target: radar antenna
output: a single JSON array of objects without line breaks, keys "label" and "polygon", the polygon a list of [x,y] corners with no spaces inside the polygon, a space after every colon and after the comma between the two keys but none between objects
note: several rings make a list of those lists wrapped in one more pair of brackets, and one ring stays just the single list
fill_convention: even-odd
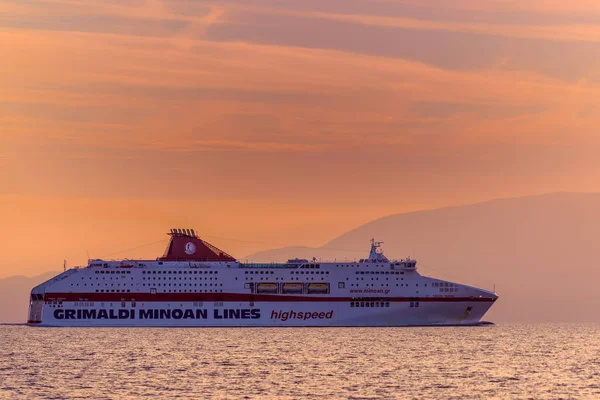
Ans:
[{"label": "radar antenna", "polygon": [[389,262],[389,260],[385,257],[381,248],[381,244],[385,243],[381,241],[376,241],[373,237],[371,240],[371,250],[369,256],[369,260],[374,261],[385,262]]}]

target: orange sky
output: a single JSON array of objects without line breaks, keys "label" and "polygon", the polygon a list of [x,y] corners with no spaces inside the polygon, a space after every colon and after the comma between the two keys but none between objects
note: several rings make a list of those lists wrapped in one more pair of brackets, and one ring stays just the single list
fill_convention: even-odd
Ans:
[{"label": "orange sky", "polygon": [[153,257],[162,251],[169,227],[192,228],[237,257],[284,244],[319,245],[348,230],[383,215],[495,198],[558,191],[600,191],[600,5],[599,1],[413,0],[316,1],[234,0],[223,1],[161,0],[102,1],[98,0],[0,0],[0,252],[0,277],[61,269],[63,257],[73,264],[84,262],[87,256],[98,257],[164,239],[163,243],[113,255]]}]

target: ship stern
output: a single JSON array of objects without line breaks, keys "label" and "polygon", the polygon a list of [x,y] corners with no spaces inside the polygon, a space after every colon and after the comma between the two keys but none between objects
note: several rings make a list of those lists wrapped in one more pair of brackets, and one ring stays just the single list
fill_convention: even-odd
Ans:
[{"label": "ship stern", "polygon": [[42,323],[42,317],[44,306],[44,295],[38,291],[34,288],[30,293],[29,308],[28,314],[27,323],[33,325]]}]

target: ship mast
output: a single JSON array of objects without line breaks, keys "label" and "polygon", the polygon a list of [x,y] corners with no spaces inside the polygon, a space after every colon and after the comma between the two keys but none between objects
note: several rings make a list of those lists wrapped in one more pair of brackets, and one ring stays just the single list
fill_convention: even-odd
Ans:
[{"label": "ship mast", "polygon": [[389,260],[385,257],[381,248],[381,244],[385,243],[380,241],[375,241],[374,237],[371,240],[371,248],[369,256],[369,260],[373,261],[384,262],[389,262]]}]

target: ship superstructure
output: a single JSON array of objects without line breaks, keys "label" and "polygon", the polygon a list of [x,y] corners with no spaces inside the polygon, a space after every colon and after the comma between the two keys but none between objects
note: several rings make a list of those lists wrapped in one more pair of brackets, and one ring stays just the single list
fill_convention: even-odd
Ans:
[{"label": "ship superstructure", "polygon": [[419,275],[415,259],[390,260],[385,257],[378,242],[372,239],[369,257],[358,262],[322,262],[317,260],[293,259],[283,263],[243,263],[202,239],[191,229],[171,229],[170,240],[163,256],[153,260],[90,260],[87,266],[67,270],[31,290],[28,324],[45,326],[400,326],[423,325],[476,325],[498,297],[495,293],[465,285]]}]

